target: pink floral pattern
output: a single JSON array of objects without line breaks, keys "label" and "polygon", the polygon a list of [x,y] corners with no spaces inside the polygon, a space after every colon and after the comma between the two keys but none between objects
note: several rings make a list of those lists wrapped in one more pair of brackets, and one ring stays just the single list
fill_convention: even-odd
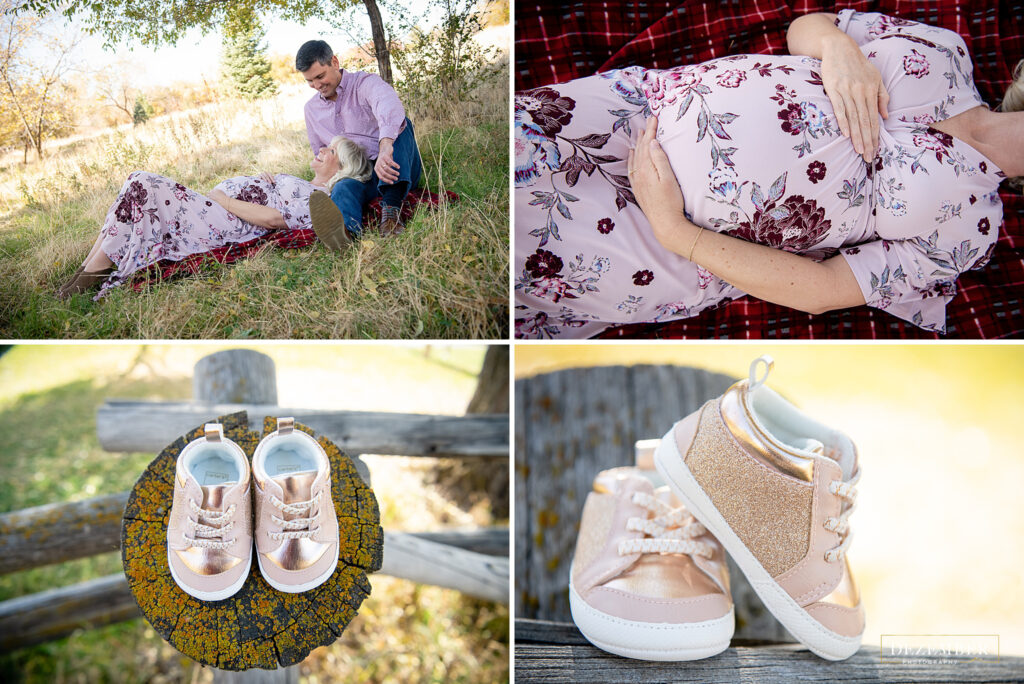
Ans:
[{"label": "pink floral pattern", "polygon": [[911,49],[911,54],[903,56],[903,69],[905,74],[920,79],[929,73],[929,63],[925,56],[920,53],[915,49]]},{"label": "pink floral pattern", "polygon": [[[245,242],[266,234],[268,229],[243,221],[206,197],[169,178],[148,172],[133,172],[128,178],[107,216],[101,231],[101,247],[117,267],[96,295],[97,301],[138,271],[163,260],[178,261],[192,254],[202,253],[229,243]],[[274,177],[273,186],[259,177],[240,177],[227,179],[216,187],[229,196],[275,208],[280,212],[291,229],[308,228],[311,224],[308,207],[308,199],[314,188],[310,183],[295,177],[281,174]]]},{"label": "pink floral pattern", "polygon": [[717,79],[718,85],[729,88],[737,88],[742,82],[746,80],[746,72],[735,69],[731,69],[719,75]]}]

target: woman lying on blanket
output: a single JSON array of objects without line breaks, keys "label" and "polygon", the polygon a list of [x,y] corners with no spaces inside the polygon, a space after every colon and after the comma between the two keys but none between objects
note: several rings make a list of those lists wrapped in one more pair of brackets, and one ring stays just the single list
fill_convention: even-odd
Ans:
[{"label": "woman lying on blanket", "polygon": [[[132,172],[110,209],[99,235],[88,256],[68,283],[57,291],[61,298],[100,287],[96,300],[137,272],[163,260],[177,261],[231,243],[243,243],[280,229],[298,230],[311,228],[309,202],[311,194],[317,191],[328,193],[335,183],[345,178],[368,179],[373,169],[359,144],[339,135],[310,162],[315,175],[311,182],[285,174],[235,177],[222,181],[206,197],[164,176],[146,172]],[[329,247],[339,249],[345,245],[331,243]]]},{"label": "woman lying on blanket", "polygon": [[959,273],[984,265],[996,241],[1003,212],[997,189],[1004,177],[1024,175],[1024,84],[1020,66],[1000,112],[989,111],[976,89],[964,40],[954,32],[880,14],[844,10],[837,15],[813,14],[797,18],[788,29],[789,56],[736,55],[667,70],[630,67],[516,95],[516,331],[522,337],[592,336],[612,324],[681,319],[745,294],[812,313],[869,304],[929,330],[944,331],[946,303],[953,298]]}]

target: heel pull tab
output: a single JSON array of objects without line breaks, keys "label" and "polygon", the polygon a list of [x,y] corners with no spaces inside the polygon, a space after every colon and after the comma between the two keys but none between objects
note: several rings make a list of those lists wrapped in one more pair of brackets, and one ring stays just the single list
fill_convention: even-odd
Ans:
[{"label": "heel pull tab", "polygon": [[[764,384],[774,365],[774,361],[770,355],[762,355],[756,359],[750,364],[749,371],[749,389],[752,390]],[[758,372],[762,363],[764,367],[764,372],[758,379]]]},{"label": "heel pull tab", "polygon": [[292,417],[277,418],[277,431],[279,435],[286,435],[292,432],[294,428],[294,418]]},{"label": "heel pull tab", "polygon": [[223,425],[216,423],[209,423],[204,426],[205,439],[209,442],[220,442],[223,438]]}]

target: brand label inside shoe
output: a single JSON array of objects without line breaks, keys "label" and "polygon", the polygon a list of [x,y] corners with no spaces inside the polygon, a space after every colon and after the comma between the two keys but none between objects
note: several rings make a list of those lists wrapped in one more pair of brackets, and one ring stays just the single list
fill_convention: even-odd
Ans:
[{"label": "brand label inside shoe", "polygon": [[282,465],[278,467],[278,472],[279,474],[296,472],[301,470],[301,465]]},{"label": "brand label inside shoe", "polygon": [[200,484],[203,485],[219,484],[225,482],[229,477],[228,473],[209,470],[205,470]]}]

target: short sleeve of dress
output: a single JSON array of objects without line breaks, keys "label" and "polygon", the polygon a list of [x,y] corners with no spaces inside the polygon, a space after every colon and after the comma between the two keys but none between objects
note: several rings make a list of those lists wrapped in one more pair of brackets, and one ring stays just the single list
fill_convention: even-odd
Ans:
[{"label": "short sleeve of dress", "polygon": [[860,12],[850,9],[845,9],[838,12],[837,27],[853,39],[857,44],[862,46],[885,35],[909,35],[922,37],[922,33],[937,30],[932,27],[914,21],[891,16],[876,12]]},{"label": "short sleeve of dress", "polygon": [[973,196],[961,203],[946,202],[950,220],[940,224],[928,235],[902,240],[879,240],[841,249],[841,253],[852,270],[868,305],[881,309],[923,328],[945,333],[946,305],[957,292],[955,281],[962,272],[985,266],[994,248],[1002,218],[1003,207],[996,191],[978,199]]},{"label": "short sleeve of dress", "polygon": [[856,41],[867,58],[880,72],[884,86],[889,95],[888,111],[894,126],[896,120],[920,123],[929,123],[946,119],[985,103],[975,87],[972,62],[964,39],[954,31],[878,13],[861,13],[843,9],[838,16],[838,27]]}]

